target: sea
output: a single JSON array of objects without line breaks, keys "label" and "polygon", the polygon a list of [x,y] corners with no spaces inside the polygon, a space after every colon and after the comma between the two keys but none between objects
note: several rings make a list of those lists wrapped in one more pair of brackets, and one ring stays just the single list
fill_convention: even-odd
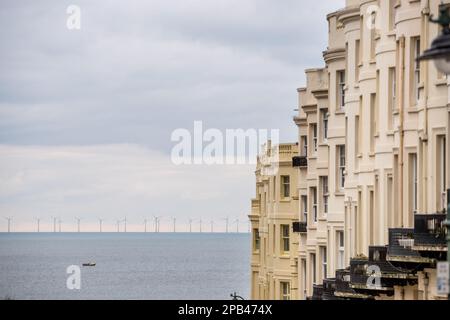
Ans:
[{"label": "sea", "polygon": [[[242,233],[0,233],[0,299],[45,299],[79,299],[98,300],[125,299],[129,300],[156,299],[184,300],[189,299],[209,300],[214,299],[231,299],[230,294],[235,293],[247,299],[249,295],[250,281],[250,235]],[[91,262],[96,266],[82,266]]]}]

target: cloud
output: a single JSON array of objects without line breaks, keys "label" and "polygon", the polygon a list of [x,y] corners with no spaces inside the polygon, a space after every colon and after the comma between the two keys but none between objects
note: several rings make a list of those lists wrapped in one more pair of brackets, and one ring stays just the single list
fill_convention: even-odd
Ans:
[{"label": "cloud", "polygon": [[[170,140],[171,133],[178,128],[192,129],[194,120],[202,120],[205,128],[232,129],[280,129],[281,141],[296,141],[297,133],[292,118],[297,101],[296,88],[304,83],[304,68],[323,65],[321,53],[327,44],[327,29],[326,14],[343,6],[345,1],[253,0],[175,0],[127,1],[119,0],[97,1],[3,0],[0,15],[0,134],[1,153],[0,210],[26,222],[37,216],[59,215],[72,222],[75,215],[83,215],[86,223],[93,223],[98,216],[118,217],[126,214],[136,221],[155,212],[183,217],[204,215],[220,217],[247,214],[254,187],[252,169],[239,167],[174,167],[167,159],[173,145]],[[71,3],[81,7],[81,31],[69,31],[66,27],[66,9]]]},{"label": "cloud", "polygon": [[253,166],[245,165],[224,166],[190,165],[175,166],[168,155],[136,145],[119,145],[75,146],[0,146],[0,211],[5,214],[14,216],[16,222],[33,229],[33,218],[40,216],[47,224],[47,228],[51,227],[51,216],[58,216],[66,223],[68,228],[74,228],[75,216],[82,217],[86,228],[97,229],[97,219],[101,217],[106,220],[105,224],[114,229],[116,220],[128,216],[130,228],[140,230],[144,217],[150,218],[154,215],[163,215],[166,219],[162,225],[170,226],[167,219],[173,216],[178,217],[180,225],[187,222],[187,217],[210,219],[220,219],[226,216],[239,217],[244,220],[248,210],[253,188]]},{"label": "cloud", "polygon": [[197,0],[145,1],[108,1],[107,6],[100,1],[76,1],[81,9],[82,26],[80,31],[66,30],[66,8],[70,3],[66,1],[4,1],[0,19],[0,37],[4,39],[0,53],[0,114],[0,141],[4,143],[33,144],[63,144],[140,143],[168,152],[167,139],[172,129],[189,125],[196,119],[207,121],[212,127],[227,128],[281,128],[284,139],[293,139],[296,135],[291,119],[296,101],[296,87],[303,84],[303,68],[324,64],[320,55],[326,44],[327,28],[325,14],[343,5],[343,1],[330,2],[288,1],[249,0],[245,1],[229,0],[201,1]]}]

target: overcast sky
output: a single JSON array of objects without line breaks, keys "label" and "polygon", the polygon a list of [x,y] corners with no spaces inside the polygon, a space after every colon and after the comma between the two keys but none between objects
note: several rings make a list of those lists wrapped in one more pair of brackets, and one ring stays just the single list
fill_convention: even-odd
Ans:
[{"label": "overcast sky", "polygon": [[[296,141],[296,128],[292,120],[297,101],[296,88],[304,85],[304,68],[323,66],[322,51],[326,48],[327,34],[326,14],[343,6],[345,1],[271,0],[210,0],[92,1],[0,0],[0,211],[2,216],[13,216],[13,231],[35,230],[35,217],[42,218],[41,230],[51,230],[51,216],[61,217],[64,232],[75,230],[75,216],[82,217],[82,230],[96,230],[98,217],[105,219],[104,229],[113,231],[117,220],[127,215],[129,230],[143,230],[143,220],[154,215],[164,216],[160,229],[169,228],[169,217],[178,217],[179,228],[186,228],[188,218],[202,219],[205,224],[214,218],[217,231],[224,226],[224,217],[245,220],[255,191],[253,165],[217,166],[174,166],[169,155],[174,144],[169,137],[176,128],[192,129],[194,120],[201,120],[206,128],[230,129],[239,128],[279,129],[281,141]],[[81,30],[68,30],[66,9],[71,3],[81,8]],[[0,220],[0,231],[6,230],[6,218]],[[246,223],[242,223],[241,230],[246,229]]]}]

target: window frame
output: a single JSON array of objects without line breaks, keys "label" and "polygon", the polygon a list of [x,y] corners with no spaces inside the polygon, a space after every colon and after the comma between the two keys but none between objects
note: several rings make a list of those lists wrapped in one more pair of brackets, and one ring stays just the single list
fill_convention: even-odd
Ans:
[{"label": "window frame", "polygon": [[290,252],[290,226],[287,224],[281,224],[280,226],[281,246],[281,250],[282,254],[289,254]]}]

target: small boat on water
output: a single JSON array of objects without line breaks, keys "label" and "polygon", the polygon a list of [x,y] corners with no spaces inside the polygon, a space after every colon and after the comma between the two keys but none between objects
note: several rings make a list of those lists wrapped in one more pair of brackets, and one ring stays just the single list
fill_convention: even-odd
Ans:
[{"label": "small boat on water", "polygon": [[96,263],[94,262],[90,262],[86,263],[83,263],[82,266],[86,266],[91,267],[96,266]]}]

